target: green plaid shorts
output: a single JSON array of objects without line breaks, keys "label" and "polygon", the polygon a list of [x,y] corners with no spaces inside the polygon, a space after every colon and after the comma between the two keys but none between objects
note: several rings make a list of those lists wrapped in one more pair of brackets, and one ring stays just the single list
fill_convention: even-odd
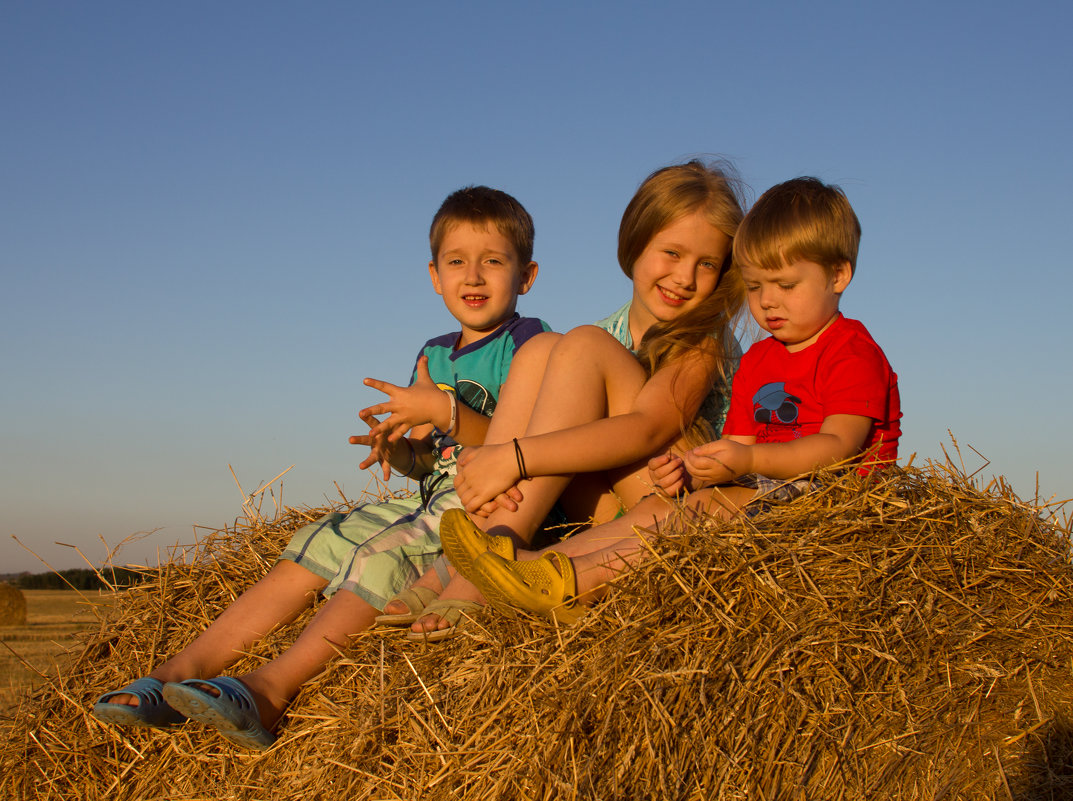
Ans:
[{"label": "green plaid shorts", "polygon": [[382,610],[389,600],[412,583],[431,567],[442,552],[439,535],[440,520],[445,510],[462,507],[450,476],[441,473],[442,478],[428,483],[421,494],[406,498],[362,504],[346,512],[330,513],[296,531],[280,558],[294,562],[330,582],[322,592],[327,597],[342,588],[353,592],[377,609]]}]

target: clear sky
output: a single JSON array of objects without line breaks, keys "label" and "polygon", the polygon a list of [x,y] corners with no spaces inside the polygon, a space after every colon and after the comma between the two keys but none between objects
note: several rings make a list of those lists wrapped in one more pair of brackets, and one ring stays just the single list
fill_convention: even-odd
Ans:
[{"label": "clear sky", "polygon": [[222,527],[242,511],[230,464],[247,491],[285,469],[283,502],[317,506],[339,486],[353,496],[368,484],[348,435],[363,430],[355,412],[382,397],[360,384],[365,376],[405,382],[420,344],[453,324],[428,283],[427,226],[443,196],[464,184],[485,183],[517,195],[535,217],[540,276],[519,309],[562,330],[604,316],[625,301],[630,287],[614,261],[617,221],[637,185],[651,170],[693,155],[720,154],[733,160],[755,195],[779,181],[807,173],[843,186],[863,223],[861,258],[842,310],[866,323],[899,373],[904,410],[902,455],[939,459],[952,430],[971,470],[1006,476],[1022,496],[1049,495],[1073,496],[1069,306],[1073,288],[1067,248],[1073,209],[1072,5],[1052,2],[847,3],[423,2],[61,2],[5,3],[0,11],[0,571],[45,568],[11,539],[14,534],[58,569],[83,564],[69,543],[98,563],[111,546],[138,532],[157,531],[120,552],[119,561],[152,562],[159,547],[193,540],[193,524]]}]

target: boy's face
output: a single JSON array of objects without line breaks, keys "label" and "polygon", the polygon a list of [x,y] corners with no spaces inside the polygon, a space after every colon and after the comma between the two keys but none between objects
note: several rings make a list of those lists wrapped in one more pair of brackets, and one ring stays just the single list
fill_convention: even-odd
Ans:
[{"label": "boy's face", "polygon": [[461,323],[462,331],[458,347],[466,346],[491,333],[514,313],[518,295],[526,294],[535,279],[538,268],[536,262],[521,265],[513,245],[493,226],[484,227],[460,221],[448,228],[434,261],[429,263],[429,272],[435,291],[442,296],[449,312]]},{"label": "boy's face", "polygon": [[746,289],[750,311],[759,325],[776,339],[786,345],[790,353],[802,350],[815,342],[819,336],[834,320],[838,313],[840,296],[848,285],[852,275],[848,261],[842,263],[830,273],[820,265],[811,261],[799,260],[774,270],[766,270],[744,265],[740,267]]}]

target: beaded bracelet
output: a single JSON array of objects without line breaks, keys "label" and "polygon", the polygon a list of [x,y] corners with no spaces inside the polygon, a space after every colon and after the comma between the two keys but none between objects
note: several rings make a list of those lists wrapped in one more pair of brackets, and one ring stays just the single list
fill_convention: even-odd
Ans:
[{"label": "beaded bracelet", "polygon": [[513,441],[517,463],[520,475],[520,480],[526,480],[530,478],[526,471],[526,469],[523,454],[518,439],[514,437]]},{"label": "beaded bracelet", "polygon": [[455,393],[445,390],[445,394],[447,394],[449,398],[451,406],[449,427],[445,433],[452,438],[456,435],[458,422],[458,405]]}]

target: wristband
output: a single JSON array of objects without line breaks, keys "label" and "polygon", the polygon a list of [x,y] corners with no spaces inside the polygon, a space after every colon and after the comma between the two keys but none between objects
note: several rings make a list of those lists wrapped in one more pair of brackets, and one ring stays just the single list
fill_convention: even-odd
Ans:
[{"label": "wristband", "polygon": [[450,422],[448,428],[445,433],[452,438],[456,435],[458,423],[458,403],[455,393],[450,391],[444,390],[445,394],[449,397],[451,407],[450,412]]},{"label": "wristband", "polygon": [[520,475],[520,480],[528,480],[530,477],[526,471],[524,459],[521,447],[517,438],[514,438],[513,441],[517,463]]},{"label": "wristband", "polygon": [[399,473],[400,477],[409,478],[416,465],[416,452],[408,437],[403,437],[402,441],[406,442],[411,454],[411,463],[407,470]]}]

